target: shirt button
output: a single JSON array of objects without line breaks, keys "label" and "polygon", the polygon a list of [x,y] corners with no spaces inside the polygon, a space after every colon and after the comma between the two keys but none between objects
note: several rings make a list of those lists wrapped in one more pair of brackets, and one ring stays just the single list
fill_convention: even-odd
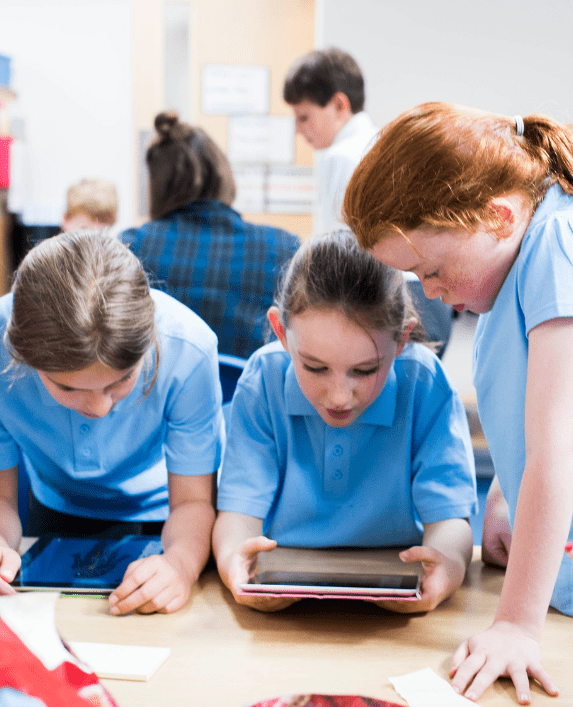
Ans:
[{"label": "shirt button", "polygon": [[86,458],[90,457],[91,455],[91,449],[89,448],[83,448],[82,453],[82,455]]},{"label": "shirt button", "polygon": [[90,430],[90,426],[84,423],[85,424],[81,424],[80,428],[80,432],[85,434],[86,432],[87,434]]},{"label": "shirt button", "polygon": [[335,445],[333,448],[333,452],[334,456],[339,457],[343,454],[343,450],[342,446],[338,445]]},{"label": "shirt button", "polygon": [[335,471],[334,471],[332,475],[332,479],[336,481],[340,480],[343,478],[343,474],[341,470],[339,469]]}]

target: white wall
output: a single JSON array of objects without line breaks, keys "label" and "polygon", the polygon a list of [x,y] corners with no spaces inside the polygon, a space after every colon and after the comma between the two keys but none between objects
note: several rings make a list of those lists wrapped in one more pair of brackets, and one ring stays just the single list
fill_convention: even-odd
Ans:
[{"label": "white wall", "polygon": [[133,0],[0,0],[0,53],[12,56],[12,88],[19,96],[10,105],[10,117],[24,124],[26,156],[22,157],[16,149],[19,158],[27,161],[27,170],[22,162],[14,166],[19,170],[25,169],[27,183],[13,195],[18,207],[23,209],[23,222],[34,224],[59,224],[65,202],[65,193],[69,185],[84,177],[93,176],[112,180],[118,188],[120,203],[118,227],[132,225],[134,181],[133,108]]},{"label": "white wall", "polygon": [[322,47],[337,46],[349,52],[357,60],[366,78],[367,110],[380,126],[406,109],[427,100],[444,100],[510,115],[542,111],[566,122],[573,121],[573,42],[571,36],[573,25],[573,2],[568,0],[353,0],[323,0],[318,7]]}]

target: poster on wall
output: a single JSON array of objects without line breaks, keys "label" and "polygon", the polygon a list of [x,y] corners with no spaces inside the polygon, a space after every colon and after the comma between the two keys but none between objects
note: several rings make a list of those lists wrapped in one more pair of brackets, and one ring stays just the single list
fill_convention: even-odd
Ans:
[{"label": "poster on wall", "polygon": [[230,116],[228,131],[228,156],[231,162],[257,163],[257,162],[290,164],[294,161],[295,151],[295,125],[293,116],[260,116]]},{"label": "poster on wall", "polygon": [[252,164],[239,164],[233,163],[232,168],[238,193],[232,207],[241,213],[310,213],[313,209],[316,196],[313,171],[312,167],[293,165]]},{"label": "poster on wall", "polygon": [[269,86],[270,80],[268,67],[260,65],[231,65],[207,64],[202,67],[201,84],[201,109],[204,114],[265,114],[269,112]]}]

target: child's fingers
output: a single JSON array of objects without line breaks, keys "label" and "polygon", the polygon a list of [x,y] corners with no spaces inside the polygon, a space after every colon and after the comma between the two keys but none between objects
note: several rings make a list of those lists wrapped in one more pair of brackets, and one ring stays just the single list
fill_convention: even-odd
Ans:
[{"label": "child's fingers", "polygon": [[0,578],[0,595],[11,595],[16,593],[16,590],[7,582]]},{"label": "child's fingers", "polygon": [[13,549],[6,547],[0,547],[0,579],[1,579],[8,583],[12,581],[16,575],[21,565],[21,559],[18,553]]},{"label": "child's fingers", "polygon": [[442,556],[440,552],[431,547],[419,545],[421,546],[414,546],[403,551],[399,555],[400,559],[405,562],[421,562],[429,564],[436,564],[441,562]]},{"label": "child's fingers", "polygon": [[134,594],[155,575],[157,570],[151,562],[144,562],[150,558],[145,558],[131,563],[127,568],[121,583],[112,593],[109,598],[110,606],[115,607],[121,603],[121,613],[134,609],[138,606],[137,599],[134,601]]},{"label": "child's fingers", "polygon": [[241,547],[241,552],[245,558],[250,559],[254,557],[260,552],[265,552],[273,550],[277,546],[277,542],[263,536],[249,539],[244,542]]}]

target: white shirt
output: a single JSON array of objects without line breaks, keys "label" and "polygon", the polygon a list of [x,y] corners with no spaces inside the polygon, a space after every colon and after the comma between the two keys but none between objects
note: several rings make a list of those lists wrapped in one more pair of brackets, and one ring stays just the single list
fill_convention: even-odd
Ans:
[{"label": "white shirt", "polygon": [[341,218],[341,211],[345,190],[354,170],[373,143],[378,130],[365,112],[360,112],[353,115],[347,123],[340,129],[331,145],[317,154],[317,201],[314,217],[314,233],[324,233],[346,227]]}]

